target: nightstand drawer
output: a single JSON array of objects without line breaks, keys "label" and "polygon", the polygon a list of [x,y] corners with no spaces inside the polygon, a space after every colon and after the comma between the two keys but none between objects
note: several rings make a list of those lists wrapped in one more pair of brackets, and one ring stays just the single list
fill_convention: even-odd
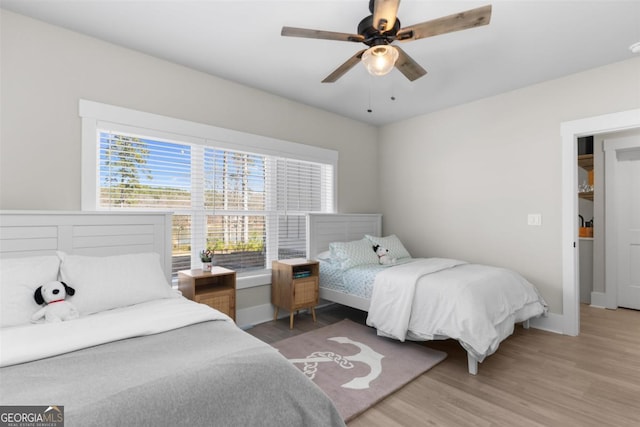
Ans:
[{"label": "nightstand drawer", "polygon": [[230,289],[228,290],[224,290],[196,295],[195,301],[199,303],[205,304],[222,312],[233,318],[235,311],[235,290]]},{"label": "nightstand drawer", "polygon": [[318,300],[318,277],[308,277],[310,278],[298,279],[293,280],[293,302],[295,306],[310,305],[308,304],[316,305]]},{"label": "nightstand drawer", "polygon": [[188,270],[183,270],[178,272],[179,284],[179,289],[186,298],[193,300],[199,303],[205,304],[226,314],[235,320],[236,290],[236,272],[222,267],[216,266],[210,271],[204,271],[200,269]]}]

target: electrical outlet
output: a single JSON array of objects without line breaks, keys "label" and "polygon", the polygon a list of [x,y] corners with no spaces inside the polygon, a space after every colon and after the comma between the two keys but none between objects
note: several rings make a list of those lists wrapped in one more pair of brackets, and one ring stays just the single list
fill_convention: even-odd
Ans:
[{"label": "electrical outlet", "polygon": [[528,225],[533,226],[541,226],[542,224],[542,218],[541,214],[528,214]]}]

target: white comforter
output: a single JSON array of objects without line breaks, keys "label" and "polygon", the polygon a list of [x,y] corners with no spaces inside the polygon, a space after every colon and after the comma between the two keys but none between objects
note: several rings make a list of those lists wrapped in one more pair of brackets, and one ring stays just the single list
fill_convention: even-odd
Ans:
[{"label": "white comforter", "polygon": [[4,328],[0,329],[0,366],[2,367],[40,359],[118,340],[159,333],[210,320],[232,321],[228,316],[203,304],[199,304],[181,297],[161,299],[128,307],[105,311],[70,321],[55,323],[36,324]]},{"label": "white comforter", "polygon": [[447,337],[459,340],[463,347],[480,362],[487,356],[496,351],[501,341],[513,333],[514,323],[538,316],[546,312],[546,304],[532,284],[514,271],[450,259],[428,258],[392,267],[381,272],[376,276],[367,323],[378,330],[378,334],[400,340],[429,340]]}]

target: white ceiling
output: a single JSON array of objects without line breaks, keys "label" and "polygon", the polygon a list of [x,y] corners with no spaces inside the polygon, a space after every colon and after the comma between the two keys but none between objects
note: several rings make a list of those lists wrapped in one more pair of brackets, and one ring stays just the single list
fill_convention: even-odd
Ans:
[{"label": "white ceiling", "polygon": [[361,64],[355,67],[335,83],[321,83],[322,79],[364,46],[359,43],[284,37],[279,36],[282,25],[357,34],[357,23],[368,14],[368,0],[259,0],[195,1],[143,0],[139,1],[89,0],[0,0],[3,8],[158,57],[271,93],[364,122],[381,125],[501,93],[525,86],[633,57],[628,46],[640,40],[640,1],[520,1],[457,1],[403,0],[397,14],[403,27],[488,4],[494,5],[490,25],[405,43],[401,47],[429,72],[426,76],[410,83],[397,69],[385,77],[370,77]]}]

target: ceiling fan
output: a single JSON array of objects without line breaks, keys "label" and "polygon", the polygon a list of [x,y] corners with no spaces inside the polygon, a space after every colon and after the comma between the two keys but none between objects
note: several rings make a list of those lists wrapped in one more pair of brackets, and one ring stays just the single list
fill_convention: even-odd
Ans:
[{"label": "ceiling fan", "polygon": [[281,36],[335,40],[340,41],[361,42],[370,47],[359,51],[324,79],[322,83],[331,83],[336,81],[359,62],[362,61],[371,75],[383,75],[389,73],[394,66],[410,81],[414,81],[427,73],[425,69],[421,66],[399,47],[391,44],[396,41],[402,42],[415,40],[489,24],[491,16],[492,5],[488,5],[402,28],[397,15],[400,0],[370,0],[369,5],[370,15],[361,20],[358,26],[358,34],[352,34],[283,26]]}]

